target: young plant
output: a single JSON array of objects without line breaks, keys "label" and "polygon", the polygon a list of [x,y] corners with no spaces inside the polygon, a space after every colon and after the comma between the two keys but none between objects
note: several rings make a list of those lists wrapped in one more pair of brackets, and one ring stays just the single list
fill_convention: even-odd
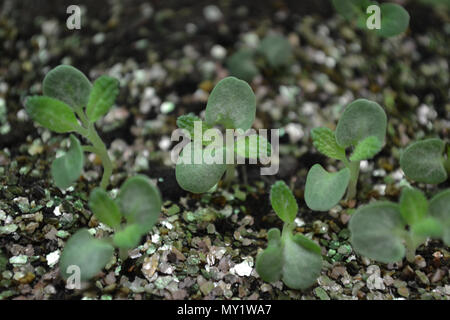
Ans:
[{"label": "young plant", "polygon": [[[327,211],[336,205],[342,198],[347,190],[347,200],[355,198],[360,166],[360,161],[373,158],[381,149],[386,135],[387,118],[385,112],[377,103],[364,99],[358,99],[347,106],[337,125],[335,132],[325,127],[311,129],[311,136],[315,147],[324,155],[342,161],[346,167],[335,173],[329,173],[319,164],[315,164],[308,172],[305,188],[305,201],[310,209],[318,211]],[[350,147],[354,150],[347,160],[346,149]]]},{"label": "young plant", "polygon": [[355,251],[359,254],[384,263],[391,263],[399,261],[406,255],[408,262],[414,262],[416,248],[425,242],[428,237],[442,239],[446,245],[450,245],[450,189],[441,192],[435,196],[428,202],[423,193],[417,189],[406,187],[402,192],[399,204],[386,201],[380,201],[361,207],[353,214],[349,224],[351,235],[350,240]]},{"label": "young plant", "polygon": [[105,146],[95,128],[95,122],[107,113],[113,104],[118,93],[118,80],[107,76],[101,76],[92,85],[83,73],[73,67],[66,65],[60,65],[50,71],[45,77],[43,83],[43,96],[35,96],[27,97],[25,104],[25,109],[32,119],[44,127],[58,133],[74,132],[79,134],[91,143],[91,145],[82,146],[79,141],[74,135],[70,136],[71,147],[66,154],[54,160],[51,167],[51,173],[55,183],[60,189],[66,189],[80,177],[84,162],[83,151],[96,153],[100,157],[104,169],[100,186],[105,190],[109,183],[109,179],[112,173],[112,164]]},{"label": "young plant", "polygon": [[291,191],[283,181],[278,181],[271,187],[270,200],[273,208],[280,219],[284,221],[282,233],[278,229],[274,228],[268,231],[268,247],[258,255],[256,261],[256,270],[263,280],[269,282],[274,282],[281,279],[287,286],[293,289],[305,289],[313,285],[320,274],[322,264],[321,249],[318,244],[311,240],[301,234],[293,234],[294,226],[294,221],[298,211],[297,203]]},{"label": "young plant", "polygon": [[59,267],[62,275],[66,280],[73,272],[73,265],[80,269],[80,279],[85,282],[100,272],[111,259],[113,255],[115,247],[119,249],[120,256],[123,260],[127,258],[127,250],[136,247],[141,239],[156,223],[160,214],[162,201],[158,188],[152,184],[148,178],[142,175],[137,175],[126,180],[120,189],[116,200],[111,199],[104,189],[96,188],[90,193],[89,205],[93,213],[99,221],[114,230],[114,236],[103,239],[94,238],[89,230],[80,228],[67,242],[61,255]]},{"label": "young plant", "polygon": [[410,17],[408,12],[400,5],[392,3],[386,3],[378,4],[377,2],[368,0],[332,0],[332,4],[338,13],[343,16],[346,20],[351,22],[356,21],[357,25],[360,29],[369,30],[367,26],[367,21],[369,18],[370,14],[377,14],[372,11],[369,11],[368,8],[373,5],[377,5],[380,9],[380,28],[375,30],[376,34],[382,37],[392,37],[401,34],[408,28]]},{"label": "young plant", "polygon": [[400,158],[400,165],[406,176],[412,180],[419,182],[431,184],[438,184],[447,180],[447,179],[450,174],[450,144],[447,148],[447,160],[444,155],[445,146],[445,142],[438,138],[433,138],[415,142],[414,142],[405,149]]},{"label": "young plant", "polygon": [[[191,141],[183,147],[176,165],[176,178],[178,183],[183,189],[195,193],[204,193],[215,186],[226,171],[225,184],[229,185],[234,178],[236,163],[233,158],[235,154],[243,158],[255,159],[260,158],[270,153],[271,147],[266,138],[255,134],[248,136],[238,135],[238,139],[234,140],[234,132],[229,140],[227,132],[227,140],[223,147],[223,134],[213,125],[219,125],[227,129],[236,129],[242,133],[250,129],[255,119],[256,107],[256,98],[251,88],[246,82],[233,77],[228,77],[221,80],[214,88],[209,97],[205,114],[206,122],[192,114],[180,116],[177,120],[177,124]],[[233,161],[227,161],[230,153]]]},{"label": "young plant", "polygon": [[259,74],[259,70],[269,68],[278,69],[289,65],[292,58],[292,48],[288,40],[284,37],[280,35],[268,35],[260,42],[259,47],[255,49],[247,48],[242,48],[229,57],[226,62],[226,65],[229,70],[231,75],[237,77],[250,83],[254,77]]}]

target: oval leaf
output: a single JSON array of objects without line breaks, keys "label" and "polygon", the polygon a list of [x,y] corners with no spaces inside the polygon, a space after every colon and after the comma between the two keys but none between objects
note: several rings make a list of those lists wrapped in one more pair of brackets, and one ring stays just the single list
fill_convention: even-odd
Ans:
[{"label": "oval leaf", "polygon": [[337,143],[342,147],[346,148],[350,146],[357,146],[359,142],[370,136],[374,136],[378,138],[379,141],[383,143],[386,135],[387,118],[383,109],[375,102],[364,99],[358,99],[347,106],[337,125],[335,134]]},{"label": "oval leaf", "polygon": [[427,216],[428,212],[428,202],[424,194],[420,190],[407,187],[402,190],[400,201],[400,211],[403,218],[407,224],[412,225],[419,222]]},{"label": "oval leaf", "polygon": [[64,102],[74,109],[87,106],[88,100],[92,86],[90,82],[82,72],[72,66],[66,65],[60,65],[48,72],[43,81],[43,91],[44,95],[57,99]]},{"label": "oval leaf", "polygon": [[324,170],[320,164],[316,164],[309,170],[306,181],[305,190],[305,201],[307,205],[311,210],[322,211],[327,211],[334,207],[343,197],[348,185],[350,178],[350,169],[345,168],[335,173],[329,173],[325,170]]},{"label": "oval leaf", "polygon": [[142,233],[148,232],[158,220],[161,210],[162,200],[158,188],[152,184],[150,180],[145,176],[141,175],[137,175],[126,180],[124,184],[121,187],[117,199],[121,212],[129,224],[135,224],[139,226]]},{"label": "oval leaf", "polygon": [[206,123],[211,126],[218,124],[222,124],[225,128],[239,128],[245,131],[251,127],[255,119],[256,107],[256,98],[250,86],[246,82],[233,77],[228,77],[221,80],[213,89],[209,97],[206,109]]},{"label": "oval leaf", "polygon": [[55,132],[62,133],[76,131],[79,125],[74,113],[65,103],[47,96],[31,96],[33,97],[28,97],[25,103],[25,109],[31,118],[42,126]]},{"label": "oval leaf", "polygon": [[[193,193],[202,193],[206,192],[219,182],[225,171],[227,166],[223,158],[218,164],[214,163],[209,164],[203,160],[206,160],[207,151],[196,147],[194,143],[188,143],[181,152],[176,165],[176,179],[181,188]],[[195,154],[199,154],[199,159],[198,164],[195,163]],[[222,155],[226,155],[224,151]]]},{"label": "oval leaf", "polygon": [[255,266],[256,270],[262,279],[267,282],[275,282],[281,278],[283,263],[283,259],[280,238],[280,231],[276,228],[268,230],[268,245],[266,249],[258,255]]},{"label": "oval leaf", "polygon": [[410,17],[408,12],[401,6],[397,4],[391,3],[384,3],[380,5],[381,13],[381,29],[377,29],[377,34],[383,37],[390,37],[398,35],[404,32],[408,28]]},{"label": "oval leaf", "polygon": [[425,218],[411,226],[411,230],[413,234],[426,237],[440,238],[443,234],[444,228],[440,221],[436,219],[432,218]]},{"label": "oval leaf", "polygon": [[429,214],[434,218],[440,222],[443,228],[443,235],[442,239],[447,246],[450,246],[450,209],[449,211],[450,205],[450,189],[441,192],[432,198],[429,203]]},{"label": "oval leaf", "polygon": [[247,136],[240,136],[236,139],[235,144],[235,153],[239,156],[244,158],[255,159],[264,159],[270,157],[272,151],[270,144],[264,136],[255,134]]},{"label": "oval leaf", "polygon": [[288,65],[292,56],[292,48],[288,40],[284,37],[280,35],[267,35],[261,42],[259,47],[259,51],[264,55],[270,65],[275,68],[280,67],[284,65]]},{"label": "oval leaf", "polygon": [[405,248],[403,244],[403,239],[400,235],[404,230],[405,227],[398,205],[390,202],[377,202],[359,208],[352,216],[349,223],[349,229],[351,233],[350,240],[354,250],[359,254],[384,263],[391,263],[401,261],[405,254]]},{"label": "oval leaf", "polygon": [[78,267],[80,272],[80,280],[85,281],[90,279],[100,272],[111,259],[114,251],[114,247],[108,243],[102,240],[94,238],[87,229],[81,229],[74,234],[67,242],[61,255],[59,266],[61,275],[66,279],[72,274],[71,267],[72,266]]},{"label": "oval leaf", "polygon": [[254,62],[254,51],[250,49],[245,48],[238,51],[231,56],[227,60],[226,65],[231,75],[240,79],[242,79],[250,83],[253,79],[259,72]]},{"label": "oval leaf", "polygon": [[272,206],[274,210],[277,214],[280,219],[287,223],[293,222],[297,214],[298,210],[298,206],[296,201],[291,191],[284,181],[278,181],[272,185],[270,193],[270,201]]},{"label": "oval leaf", "polygon": [[[315,283],[320,274],[322,263],[322,258],[320,254],[320,247],[312,241],[301,235],[297,234],[298,235],[286,237],[283,242],[283,263],[282,280],[289,288],[305,290]],[[318,247],[319,253],[316,251]],[[315,248],[312,251],[311,248]]]},{"label": "oval leaf", "polygon": [[96,80],[90,93],[90,94],[86,110],[86,113],[90,121],[90,122],[94,122],[106,114],[114,103],[119,91],[119,82],[117,79],[107,76],[103,75]]},{"label": "oval leaf", "polygon": [[97,187],[91,192],[89,200],[89,206],[96,217],[101,222],[113,228],[116,228],[120,226],[122,216],[119,210],[119,208],[115,201],[111,199],[105,190],[99,187]]},{"label": "oval leaf", "polygon": [[82,148],[80,143],[78,139],[74,136],[70,134],[70,147],[66,154],[54,160],[51,167],[51,173],[56,186],[62,189],[66,189],[75,181],[80,177],[84,163],[84,156]]},{"label": "oval leaf", "polygon": [[406,176],[411,179],[418,182],[433,184],[437,184],[443,182],[447,179],[447,173],[443,164],[443,155],[445,144],[443,141],[437,138],[433,138],[415,142],[414,142],[405,149],[400,158],[400,165]]},{"label": "oval leaf", "polygon": [[347,20],[350,21],[358,19],[361,15],[365,17],[366,8],[371,4],[369,0],[332,0],[332,3],[336,11],[341,15]]}]

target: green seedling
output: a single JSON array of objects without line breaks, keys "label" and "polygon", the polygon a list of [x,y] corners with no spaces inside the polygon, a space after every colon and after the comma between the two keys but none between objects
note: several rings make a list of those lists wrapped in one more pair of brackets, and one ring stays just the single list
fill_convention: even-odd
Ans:
[{"label": "green seedling", "polygon": [[[231,145],[226,142],[224,147],[221,130],[212,127],[217,125],[227,129],[236,129],[244,132],[251,128],[255,118],[256,106],[256,98],[251,88],[246,82],[233,77],[228,77],[223,79],[215,86],[210,95],[207,103],[204,121],[192,114],[180,116],[177,120],[178,127],[184,130],[185,134],[192,141],[183,147],[176,165],[176,178],[179,185],[185,190],[195,193],[202,193],[206,192],[215,186],[226,171],[224,184],[229,186],[235,175],[236,162],[230,163],[226,161],[228,152],[234,158],[234,153],[243,158],[254,159],[260,158],[270,153],[271,147],[266,138],[255,134],[246,137],[239,135],[235,141],[233,136]],[[197,133],[195,129],[195,123],[199,124]],[[217,158],[213,163],[207,159]],[[204,138],[210,133],[209,139]],[[200,158],[195,161],[196,155]]]},{"label": "green seedling", "polygon": [[247,48],[243,48],[237,51],[226,60],[226,65],[229,70],[231,75],[237,77],[250,83],[254,77],[259,74],[260,70],[267,68],[276,69],[288,66],[292,59],[292,48],[288,40],[284,37],[280,35],[268,35],[260,42],[259,47],[255,49]]},{"label": "green seedling", "polygon": [[152,228],[157,221],[160,214],[162,201],[158,188],[152,184],[148,178],[142,175],[137,175],[126,180],[120,189],[116,200],[111,199],[105,190],[101,188],[96,188],[90,193],[89,205],[96,218],[101,222],[114,230],[114,235],[109,238],[98,239],[93,237],[88,229],[82,229],[76,232],[67,242],[61,255],[60,262],[60,272],[66,280],[71,274],[71,266],[79,267],[81,280],[86,281],[98,274],[112,258],[115,248],[119,248],[120,257],[124,260],[127,256],[127,251],[137,246],[142,237]]},{"label": "green seedling", "polygon": [[433,138],[415,142],[414,142],[405,149],[400,158],[400,165],[406,176],[412,180],[419,182],[431,184],[438,184],[446,181],[450,173],[450,144],[447,148],[447,159],[445,159],[444,151],[445,149],[445,142],[438,138]]},{"label": "green seedling", "polygon": [[[308,172],[305,189],[305,201],[310,209],[318,211],[327,211],[336,205],[342,198],[347,190],[347,200],[355,198],[360,166],[360,161],[373,158],[381,149],[386,135],[387,118],[385,112],[377,103],[364,99],[358,99],[347,106],[337,125],[335,132],[325,127],[311,129],[311,136],[315,147],[324,155],[342,161],[346,167],[335,173],[329,173],[319,164],[314,165]],[[347,159],[346,150],[350,146],[353,150],[351,154]]]},{"label": "green seedling", "polygon": [[367,26],[367,21],[374,12],[368,11],[368,8],[373,5],[377,5],[380,9],[380,29],[374,29],[375,33],[382,37],[392,37],[405,32],[408,27],[410,18],[409,13],[400,5],[392,3],[386,3],[378,4],[377,2],[368,0],[332,0],[332,4],[338,13],[343,16],[346,20],[351,22],[355,21],[358,27],[364,30],[369,30]]},{"label": "green seedling", "polygon": [[292,234],[295,226],[294,221],[298,211],[298,205],[291,191],[283,181],[278,181],[271,187],[270,200],[273,208],[277,215],[285,223],[281,234],[279,229],[273,228],[268,231],[268,247],[258,255],[256,261],[256,270],[263,280],[269,282],[274,282],[281,279],[287,286],[293,289],[305,289],[313,285],[320,274],[322,264],[321,249],[318,244],[311,240],[301,234]]},{"label": "green seedling", "polygon": [[425,242],[429,237],[443,240],[446,245],[450,245],[450,189],[441,192],[428,201],[422,192],[414,188],[406,187],[402,192],[399,204],[386,201],[381,201],[361,207],[353,214],[349,224],[351,235],[350,240],[355,251],[359,254],[384,263],[391,263],[399,261],[405,256],[409,262],[414,262],[416,248]]},{"label": "green seedling", "polygon": [[83,73],[73,67],[66,65],[60,65],[49,72],[45,77],[43,83],[43,96],[28,96],[25,103],[25,109],[32,119],[44,127],[58,133],[74,132],[79,134],[91,143],[91,145],[82,146],[79,141],[74,135],[70,136],[71,147],[66,154],[60,158],[55,159],[51,167],[51,173],[57,187],[65,189],[80,177],[84,162],[83,151],[96,153],[100,158],[104,167],[101,187],[106,189],[112,172],[112,164],[105,145],[99,136],[95,128],[95,122],[107,113],[113,104],[119,91],[118,80],[107,76],[101,76],[92,84]]}]

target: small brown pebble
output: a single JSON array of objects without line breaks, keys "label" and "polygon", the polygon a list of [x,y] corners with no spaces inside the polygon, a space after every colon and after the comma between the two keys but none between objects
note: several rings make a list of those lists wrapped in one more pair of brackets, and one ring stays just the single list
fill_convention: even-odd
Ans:
[{"label": "small brown pebble", "polygon": [[397,289],[398,293],[399,294],[404,297],[407,298],[409,297],[409,291],[407,287],[402,287]]},{"label": "small brown pebble", "polygon": [[413,269],[408,265],[407,266],[406,265],[404,269],[403,267],[402,274],[402,278],[409,279],[413,278],[415,274]]},{"label": "small brown pebble", "polygon": [[22,284],[26,284],[30,283],[35,279],[35,275],[33,273],[29,272],[22,278],[18,281]]},{"label": "small brown pebble", "polygon": [[431,278],[431,282],[434,283],[438,282],[442,279],[445,274],[445,272],[441,269],[437,269]]}]

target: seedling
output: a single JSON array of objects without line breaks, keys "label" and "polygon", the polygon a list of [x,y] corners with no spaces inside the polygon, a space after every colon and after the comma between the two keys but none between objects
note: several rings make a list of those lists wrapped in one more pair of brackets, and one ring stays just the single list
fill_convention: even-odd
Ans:
[{"label": "seedling", "polygon": [[226,65],[229,70],[231,75],[249,82],[263,69],[267,68],[276,69],[284,67],[290,64],[292,57],[292,48],[288,40],[284,37],[280,35],[267,35],[260,43],[257,49],[245,48],[240,49],[227,59]]},{"label": "seedling", "polygon": [[438,184],[447,180],[448,176],[450,173],[450,144],[447,148],[447,159],[444,158],[445,142],[438,138],[433,138],[415,142],[414,142],[405,149],[400,158],[400,165],[406,176],[414,181],[431,184]]},{"label": "seedling", "polygon": [[386,3],[378,4],[377,2],[368,0],[332,0],[332,3],[337,12],[350,22],[356,21],[358,27],[365,30],[369,30],[367,27],[367,20],[372,12],[366,10],[372,5],[377,5],[380,9],[380,29],[374,29],[375,33],[382,37],[392,37],[401,34],[408,28],[410,17],[408,12],[400,5],[392,3]]},{"label": "seedling", "polygon": [[70,266],[77,266],[80,271],[80,277],[82,281],[88,280],[96,275],[111,260],[115,248],[119,248],[120,256],[123,260],[126,259],[128,250],[138,245],[141,239],[156,223],[160,214],[162,201],[158,188],[152,184],[148,178],[142,175],[138,175],[126,180],[120,189],[116,200],[111,199],[104,189],[96,188],[90,193],[89,205],[93,213],[99,221],[113,229],[115,233],[112,237],[101,239],[94,238],[89,230],[80,228],[67,242],[61,255],[60,262],[60,272],[66,280],[70,275]]},{"label": "seedling", "polygon": [[[251,88],[246,82],[233,77],[227,77],[219,82],[212,91],[209,97],[205,114],[206,122],[192,114],[185,115],[178,117],[177,124],[192,141],[185,145],[177,161],[176,168],[176,178],[178,183],[183,189],[195,193],[203,193],[214,187],[226,171],[224,184],[229,185],[234,178],[236,165],[234,161],[234,154],[244,158],[255,159],[270,154],[271,147],[267,139],[260,135],[240,136],[230,144],[226,142],[224,147],[221,139],[224,135],[213,125],[219,125],[226,129],[238,129],[243,133],[251,128],[255,118],[256,106],[256,98]],[[252,147],[252,142],[254,137],[257,142],[257,148]],[[232,161],[227,161],[229,152],[232,156]],[[198,126],[198,131],[194,130],[196,122]],[[199,158],[195,159],[197,154]]]},{"label": "seedling", "polygon": [[[329,173],[319,164],[315,164],[308,172],[305,189],[305,201],[310,209],[318,211],[327,211],[336,205],[342,198],[347,190],[347,200],[355,198],[360,166],[360,161],[373,158],[381,149],[386,135],[387,118],[385,112],[377,103],[364,99],[358,99],[347,106],[337,125],[335,132],[325,127],[311,129],[311,136],[315,147],[326,156],[342,161],[346,167],[335,173]],[[350,147],[354,150],[347,160],[346,149]]]},{"label": "seedling", "polygon": [[293,289],[305,289],[313,285],[320,274],[322,265],[321,248],[315,242],[300,234],[292,234],[295,226],[294,221],[298,211],[298,205],[291,191],[283,181],[278,181],[271,187],[270,198],[271,204],[274,210],[280,219],[284,221],[283,229],[281,234],[279,229],[273,228],[268,231],[268,247],[258,255],[256,261],[256,270],[263,280],[269,282],[274,282],[281,279],[287,286]]},{"label": "seedling", "polygon": [[70,136],[71,145],[69,150],[63,157],[55,159],[51,167],[51,173],[57,187],[65,189],[80,177],[84,162],[83,151],[92,152],[98,155],[102,161],[103,169],[103,175],[100,186],[104,189],[108,186],[112,170],[112,164],[105,145],[99,136],[95,128],[95,122],[107,113],[113,104],[118,93],[118,80],[107,76],[101,76],[92,85],[83,73],[75,68],[67,65],[60,65],[49,72],[45,77],[43,83],[43,96],[35,96],[27,97],[25,104],[25,109],[32,119],[44,127],[58,133],[76,132],[89,141],[91,145],[82,146],[79,141],[74,135]]},{"label": "seedling", "polygon": [[391,263],[399,261],[406,255],[408,262],[414,262],[416,248],[425,242],[428,237],[442,239],[446,245],[450,245],[450,189],[441,192],[435,196],[428,202],[423,193],[417,189],[406,187],[402,192],[399,204],[386,201],[377,202],[361,207],[353,214],[348,226],[352,234],[350,240],[355,251],[359,254],[384,263]]}]

